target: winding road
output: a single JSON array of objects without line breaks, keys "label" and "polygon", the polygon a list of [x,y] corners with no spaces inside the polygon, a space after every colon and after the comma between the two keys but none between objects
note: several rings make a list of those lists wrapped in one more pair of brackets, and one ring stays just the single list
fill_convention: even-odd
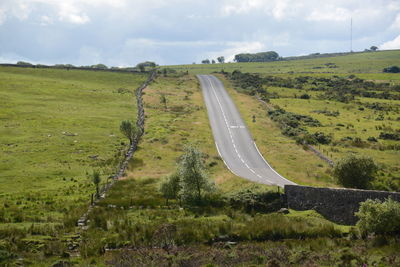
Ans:
[{"label": "winding road", "polygon": [[201,85],[215,142],[218,151],[228,169],[236,175],[255,182],[283,187],[285,185],[294,185],[296,184],[278,174],[268,163],[263,157],[259,151],[247,127],[241,117],[235,105],[223,86],[222,82],[212,75],[197,75]]}]

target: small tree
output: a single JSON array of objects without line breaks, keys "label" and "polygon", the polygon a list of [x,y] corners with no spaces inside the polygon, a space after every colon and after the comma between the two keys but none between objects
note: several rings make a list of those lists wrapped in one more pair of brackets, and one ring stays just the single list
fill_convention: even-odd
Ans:
[{"label": "small tree", "polygon": [[211,63],[212,61],[212,64],[215,64],[216,63],[214,59],[212,59]]},{"label": "small tree", "polygon": [[163,196],[166,200],[167,206],[168,204],[168,200],[171,199],[177,199],[179,195],[179,191],[181,190],[180,182],[180,178],[178,173],[174,173],[166,178],[164,182],[160,185],[160,190]]},{"label": "small tree", "polygon": [[346,157],[342,159],[335,165],[334,170],[334,175],[339,183],[345,187],[364,189],[367,189],[374,178],[378,168],[373,159],[369,157],[363,156],[358,156],[351,154]]},{"label": "small tree", "polygon": [[137,136],[139,132],[138,128],[136,125],[132,124],[132,122],[128,120],[124,120],[126,121],[122,121],[120,125],[120,131],[129,139],[130,143],[131,146],[133,142],[133,141]]},{"label": "small tree", "polygon": [[96,198],[99,198],[99,185],[101,181],[100,175],[99,171],[95,170],[94,170],[92,175],[92,179],[94,186],[95,184],[96,192]]},{"label": "small tree", "polygon": [[357,225],[362,232],[367,233],[375,233],[379,234],[388,233],[395,233],[400,234],[400,202],[395,201],[390,198],[385,201],[375,200],[369,199],[361,203],[360,206],[359,211],[354,214],[359,218]]},{"label": "small tree", "polygon": [[201,158],[201,153],[195,148],[191,146],[185,147],[185,154],[183,155],[179,164],[179,174],[181,179],[180,182],[182,189],[182,198],[187,201],[195,200],[196,201],[201,201],[203,192],[210,192],[214,189],[214,185],[210,182],[207,174],[206,173],[204,164]]},{"label": "small tree", "polygon": [[210,64],[210,60],[208,59],[204,59],[206,60],[202,60],[201,63],[204,64]]},{"label": "small tree", "polygon": [[217,57],[217,61],[220,63],[224,63],[225,61],[225,60],[224,56],[219,56],[221,57]]},{"label": "small tree", "polygon": [[137,66],[141,72],[144,72],[145,70],[145,65],[143,64],[138,64]]},{"label": "small tree", "polygon": [[376,46],[371,46],[370,49],[372,51],[377,51],[378,49],[378,47]]}]

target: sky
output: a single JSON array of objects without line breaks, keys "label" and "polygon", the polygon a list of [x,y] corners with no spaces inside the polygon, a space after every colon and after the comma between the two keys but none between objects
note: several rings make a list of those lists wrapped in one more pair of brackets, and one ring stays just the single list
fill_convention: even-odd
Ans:
[{"label": "sky", "polygon": [[200,63],[204,59],[214,59],[223,55],[227,61],[232,61],[235,54],[269,51],[276,51],[281,56],[295,56],[313,53],[342,52],[350,50],[350,22],[352,17],[353,25],[353,51],[361,51],[374,45],[382,50],[393,49],[400,49],[400,0],[0,0],[0,63],[14,63],[18,61],[27,61],[37,64],[73,64],[78,66],[102,63],[108,66],[133,66],[142,61],[153,61],[161,65]]}]

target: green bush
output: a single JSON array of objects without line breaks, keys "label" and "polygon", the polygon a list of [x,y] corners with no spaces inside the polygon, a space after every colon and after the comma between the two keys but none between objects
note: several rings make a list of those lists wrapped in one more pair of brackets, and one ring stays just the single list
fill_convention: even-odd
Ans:
[{"label": "green bush", "polygon": [[357,225],[362,232],[367,233],[385,234],[386,233],[396,234],[400,234],[400,203],[390,198],[385,201],[375,200],[369,199],[361,203],[359,210],[355,215],[359,218]]},{"label": "green bush", "polygon": [[224,197],[226,201],[232,208],[237,209],[242,209],[247,212],[273,212],[278,210],[284,206],[281,196],[278,192],[267,191],[256,186],[253,187],[235,192],[233,192]]},{"label": "green bush", "polygon": [[373,159],[366,156],[362,156],[350,154],[348,156],[338,161],[334,168],[334,175],[336,178],[338,183],[345,187],[354,188],[365,189],[369,188],[373,180],[378,168]]},{"label": "green bush", "polygon": [[169,199],[177,199],[179,195],[179,191],[181,190],[180,179],[180,177],[178,173],[174,173],[166,178],[164,182],[161,184],[160,189],[161,192],[163,196],[167,201],[167,204]]}]

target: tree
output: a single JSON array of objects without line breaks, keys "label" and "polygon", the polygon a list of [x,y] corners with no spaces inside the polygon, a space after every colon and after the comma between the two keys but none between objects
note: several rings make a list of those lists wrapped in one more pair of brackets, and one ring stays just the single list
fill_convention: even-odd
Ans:
[{"label": "tree", "polygon": [[364,233],[374,233],[379,234],[390,233],[394,233],[400,234],[400,202],[395,201],[389,197],[386,201],[368,199],[364,202],[360,203],[359,211],[354,214],[360,219],[357,223],[357,227]]},{"label": "tree", "polygon": [[160,103],[163,104],[165,109],[167,108],[167,100],[165,96],[165,94],[161,94],[160,97]]},{"label": "tree", "polygon": [[378,47],[376,46],[371,46],[370,49],[372,51],[377,51],[378,49]]},{"label": "tree", "polygon": [[28,62],[20,61],[19,61],[15,64],[20,65],[32,66],[32,64]]},{"label": "tree", "polygon": [[367,189],[374,178],[378,168],[373,159],[369,157],[363,156],[359,156],[351,154],[346,157],[342,159],[335,165],[334,170],[334,175],[339,183],[345,187],[364,189]]},{"label": "tree", "polygon": [[225,61],[225,60],[224,56],[221,56],[217,58],[217,61],[220,63],[224,63]]},{"label": "tree", "polygon": [[144,72],[145,70],[145,65],[141,64],[138,64],[137,66],[140,70],[140,72]]},{"label": "tree", "polygon": [[234,60],[237,62],[262,62],[275,61],[279,59],[279,54],[274,51],[267,51],[269,52],[254,53],[256,54],[244,53],[235,55]]},{"label": "tree", "polygon": [[201,152],[195,148],[191,146],[187,146],[185,149],[185,153],[182,157],[179,164],[179,174],[181,179],[182,195],[182,199],[189,201],[195,200],[196,201],[201,201],[203,192],[210,192],[214,189],[214,185],[210,182],[207,174],[206,173],[204,164],[201,157]]},{"label": "tree", "polygon": [[101,180],[99,171],[95,170],[94,172],[93,170],[92,179],[94,186],[95,184],[96,192],[96,198],[99,198],[99,185]]},{"label": "tree", "polygon": [[97,65],[92,65],[91,68],[98,69],[108,69],[108,67],[106,65],[102,64],[95,64]]},{"label": "tree", "polygon": [[136,125],[132,124],[132,122],[128,120],[124,120],[126,121],[122,121],[120,125],[120,131],[129,139],[130,143],[131,146],[133,142],[133,141],[137,136],[139,131],[138,127]]},{"label": "tree", "polygon": [[206,60],[202,60],[201,63],[204,64],[210,64],[210,60],[208,59],[204,59]]},{"label": "tree", "polygon": [[215,64],[216,63],[214,59],[212,59],[211,63],[212,61],[212,64]]},{"label": "tree", "polygon": [[160,185],[160,190],[164,198],[166,198],[167,206],[168,204],[168,200],[171,199],[177,199],[179,195],[180,189],[181,191],[180,178],[179,173],[174,173],[166,178],[164,182]]}]

